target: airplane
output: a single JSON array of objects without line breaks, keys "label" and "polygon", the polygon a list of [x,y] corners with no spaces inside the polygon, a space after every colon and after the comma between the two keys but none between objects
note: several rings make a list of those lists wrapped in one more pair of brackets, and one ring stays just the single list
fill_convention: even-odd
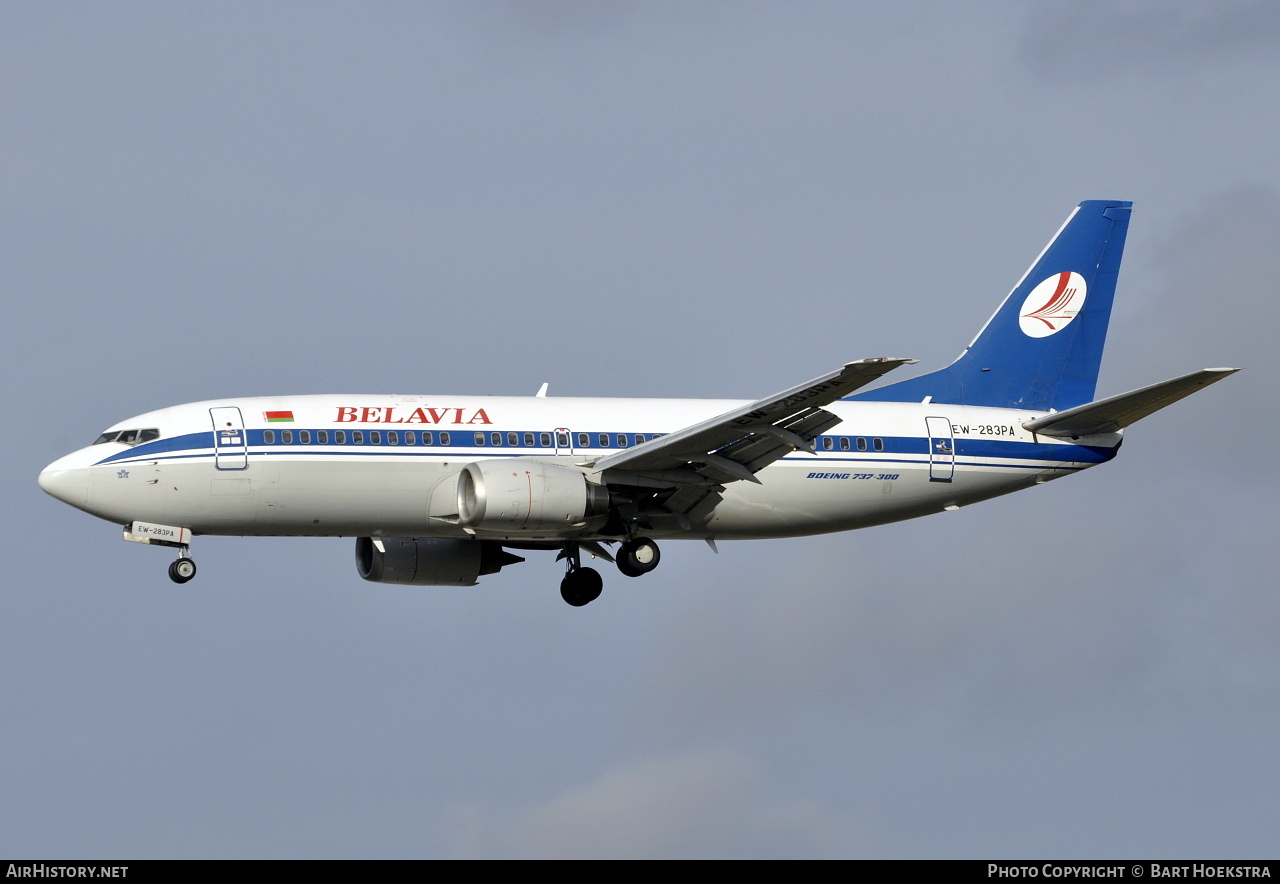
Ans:
[{"label": "airplane", "polygon": [[560,595],[577,607],[599,598],[604,580],[583,555],[610,561],[628,578],[648,574],[660,564],[659,541],[765,539],[844,531],[943,512],[1076,473],[1113,459],[1129,425],[1240,369],[1209,368],[1101,400],[1094,396],[1132,202],[1088,201],[1079,204],[962,354],[947,367],[896,383],[867,388],[914,358],[865,358],[758,401],[549,397],[545,383],[535,396],[307,395],[213,400],[163,408],[114,424],[90,445],[56,460],[39,474],[40,487],[63,502],[122,526],[125,540],[177,549],[168,574],[179,585],[196,576],[190,545],[196,535],[354,536],[357,573],[368,581],[417,586],[465,586],[524,559],[517,552],[553,550],[567,564]]}]

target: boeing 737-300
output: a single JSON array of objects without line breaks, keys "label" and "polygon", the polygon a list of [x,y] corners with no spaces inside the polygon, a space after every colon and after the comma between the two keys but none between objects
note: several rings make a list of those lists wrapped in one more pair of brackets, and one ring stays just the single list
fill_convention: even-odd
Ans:
[{"label": "boeing 737-300", "polygon": [[1131,208],[1129,201],[1086,201],[1077,207],[960,357],[948,367],[897,383],[865,389],[910,358],[866,358],[758,401],[568,398],[539,395],[524,397],[309,395],[225,399],[175,406],[129,418],[107,429],[92,444],[52,462],[39,476],[40,487],[61,501],[124,527],[124,539],[177,549],[169,577],[183,584],[196,574],[189,544],[196,535],[354,536],[357,571],[366,580],[395,584],[465,586],[523,559],[511,551],[556,550],[567,565],[560,592],[569,605],[584,605],[601,595],[602,577],[581,562],[585,553],[614,563],[629,578],[649,573],[659,564],[659,539],[724,540],[774,538],[856,529],[950,510],[1085,470],[1114,458],[1128,425],[1238,370],[1213,367],[1095,402],[1095,390]]}]

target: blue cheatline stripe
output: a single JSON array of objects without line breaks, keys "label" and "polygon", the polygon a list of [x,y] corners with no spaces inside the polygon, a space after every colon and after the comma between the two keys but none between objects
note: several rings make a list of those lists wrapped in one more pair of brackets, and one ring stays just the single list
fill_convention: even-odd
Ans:
[{"label": "blue cheatline stripe", "polygon": [[[452,452],[322,451],[295,451],[287,450],[262,452],[250,450],[250,463],[259,456],[282,457],[320,457],[332,459],[354,457],[373,457],[457,459],[460,454],[464,456],[487,454],[488,458],[519,458],[527,454],[489,451]],[[810,464],[826,464],[829,468],[866,470],[896,467],[929,467],[929,459],[883,458],[878,459],[792,456],[782,460],[791,468],[805,469]],[[1033,458],[993,458],[993,462],[982,462],[957,459],[954,463],[956,467],[991,470],[1081,470],[1094,463],[1087,460],[1044,460]],[[171,462],[187,460],[201,460],[213,463],[214,453],[212,448],[193,453],[142,458],[137,460],[115,460],[112,465],[133,465],[146,462]]]},{"label": "blue cheatline stripe", "polygon": [[[472,431],[430,431],[435,433],[448,432],[452,437],[449,444],[414,445],[311,443],[265,444],[261,430],[248,431],[248,454],[252,457],[347,457],[417,458],[465,457],[493,458],[554,455],[555,446],[510,446],[504,443],[507,431],[495,431],[503,437],[500,445],[475,446]],[[1116,448],[1000,439],[958,438],[954,441],[957,466],[1041,469],[1064,463],[1093,464],[1109,461],[1116,454]],[[821,439],[882,439],[883,451],[833,450],[821,449],[815,454],[796,452],[782,459],[791,463],[837,463],[849,465],[892,464],[928,464],[930,440],[926,437],[870,436],[819,437]],[[213,432],[197,432],[158,440],[115,453],[98,464],[132,464],[148,461],[173,461],[215,457]],[[576,453],[605,453],[622,449],[582,447]],[[1000,463],[978,462],[978,457]],[[527,431],[517,431],[522,441]],[[238,446],[233,453],[240,455]]]}]

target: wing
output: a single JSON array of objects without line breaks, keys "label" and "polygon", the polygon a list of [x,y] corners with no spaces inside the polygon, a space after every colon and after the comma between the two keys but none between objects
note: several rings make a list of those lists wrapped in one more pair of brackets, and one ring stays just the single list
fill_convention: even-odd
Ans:
[{"label": "wing", "polygon": [[840,420],[822,407],[846,396],[901,365],[917,361],[903,358],[875,358],[849,363],[842,368],[782,392],[632,448],[607,455],[593,465],[607,485],[657,489],[676,489],[666,496],[658,495],[651,501],[688,528],[688,516],[696,510],[711,512],[725,483],[740,480],[759,483],[755,473],[794,450],[813,450],[813,440]]}]

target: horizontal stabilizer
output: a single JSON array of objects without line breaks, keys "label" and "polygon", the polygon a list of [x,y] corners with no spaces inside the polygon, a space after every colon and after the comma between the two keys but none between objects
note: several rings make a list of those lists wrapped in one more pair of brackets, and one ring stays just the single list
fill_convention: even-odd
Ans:
[{"label": "horizontal stabilizer", "polygon": [[1175,402],[1236,372],[1239,368],[1209,368],[1122,394],[1082,405],[1025,422],[1023,427],[1035,433],[1056,437],[1081,437],[1094,434],[1115,432]]}]

